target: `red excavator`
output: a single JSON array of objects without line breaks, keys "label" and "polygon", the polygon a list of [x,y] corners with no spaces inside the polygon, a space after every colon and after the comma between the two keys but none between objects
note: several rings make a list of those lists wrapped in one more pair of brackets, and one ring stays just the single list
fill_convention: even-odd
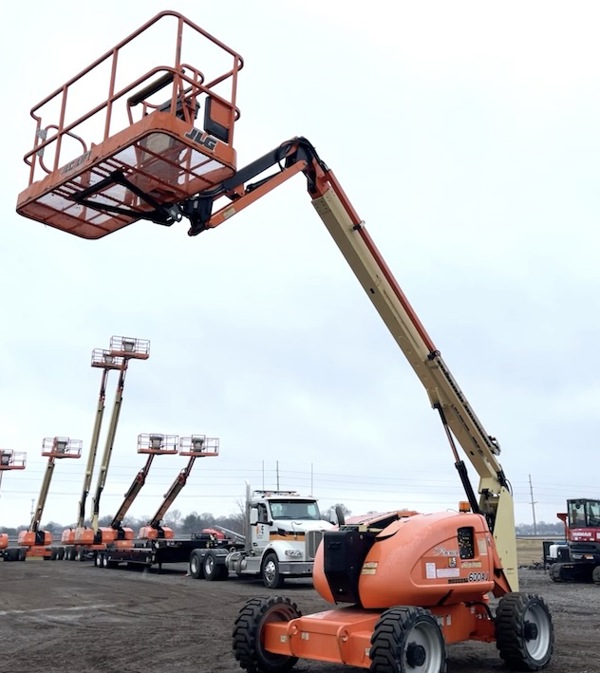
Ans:
[{"label": "red excavator", "polygon": [[[448,645],[467,640],[494,642],[507,666],[520,670],[540,670],[550,663],[555,641],[551,616],[544,600],[536,594],[519,591],[513,502],[510,484],[499,461],[500,443],[486,431],[400,287],[333,172],[305,137],[293,137],[239,170],[233,145],[234,125],[240,114],[236,104],[237,78],[244,60],[235,52],[178,13],[163,11],[33,108],[31,113],[37,125],[33,146],[24,157],[30,171],[29,186],[18,196],[18,213],[82,238],[100,238],[142,219],[168,226],[187,218],[191,237],[216,227],[295,175],[303,174],[312,205],[421,382],[443,426],[467,500],[457,511],[404,516],[399,512],[374,521],[341,525],[337,531],[326,532],[315,559],[314,583],[321,596],[331,603],[333,609],[304,617],[291,599],[283,597],[252,598],[241,610],[233,628],[233,652],[241,667],[252,673],[284,673],[300,658],[351,665],[379,673],[443,673]],[[139,76],[124,86],[119,74],[126,71],[130,43],[160,23],[171,24],[174,48],[169,62],[135,62]],[[109,96],[86,115],[67,115],[69,95],[75,84],[105,72]],[[181,54],[195,52],[194,41],[201,42],[207,59],[198,68]],[[480,478],[476,494],[459,450],[459,446]],[[216,72],[208,47],[219,50],[218,64],[230,63]],[[64,114],[45,119],[50,103]],[[110,124],[118,118],[129,121],[116,132]],[[38,157],[52,148],[52,164]],[[161,48],[168,37],[166,30],[161,33]]]},{"label": "red excavator", "polygon": [[[4,449],[0,449],[0,486],[2,481],[2,477],[5,471],[14,470],[21,470],[25,468],[26,464],[26,452],[16,452],[12,450]],[[8,556],[4,554],[9,545],[9,538],[7,533],[0,533],[0,557],[7,561],[10,560],[18,560],[20,550],[16,549],[16,559],[11,558],[15,553],[13,550]]]}]

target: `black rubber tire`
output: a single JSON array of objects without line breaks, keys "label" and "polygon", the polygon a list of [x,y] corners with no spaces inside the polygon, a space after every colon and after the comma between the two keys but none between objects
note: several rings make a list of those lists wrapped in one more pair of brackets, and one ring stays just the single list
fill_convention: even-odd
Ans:
[{"label": "black rubber tire", "polygon": [[247,601],[240,611],[234,625],[232,640],[233,653],[241,668],[250,673],[288,673],[298,661],[297,657],[276,654],[272,654],[264,650],[262,643],[262,629],[266,623],[275,621],[280,622],[287,622],[302,616],[295,603],[286,598],[274,596],[273,597],[253,598]]},{"label": "black rubber tire", "polygon": [[561,563],[553,563],[549,568],[548,573],[552,581],[558,583],[564,581],[562,577],[561,570]]},{"label": "black rubber tire", "polygon": [[77,556],[77,551],[76,547],[72,546],[70,550],[69,560],[71,561],[75,561]]},{"label": "black rubber tire", "polygon": [[62,547],[62,546],[57,549],[57,560],[63,560],[65,556],[65,547]]},{"label": "black rubber tire", "polygon": [[218,564],[217,560],[214,554],[209,552],[204,555],[202,568],[204,577],[207,581],[221,581],[227,579],[228,575],[228,570],[226,566],[222,564]]},{"label": "black rubber tire", "polygon": [[554,647],[554,632],[551,614],[544,600],[537,595],[520,592],[513,592],[500,598],[496,612],[495,623],[496,645],[501,657],[510,669],[522,671],[537,671],[547,666],[551,659]]},{"label": "black rubber tire", "polygon": [[27,549],[24,547],[22,547],[18,549],[18,553],[15,560],[23,562],[26,561],[27,555]]},{"label": "black rubber tire", "polygon": [[54,547],[51,551],[50,560],[52,561],[56,561],[58,557],[58,550],[55,548]]},{"label": "black rubber tire", "polygon": [[600,564],[593,569],[592,574],[592,580],[595,584],[600,585]]},{"label": "black rubber tire", "polygon": [[203,560],[199,552],[194,549],[191,553],[188,565],[188,571],[190,576],[194,579],[204,579]]},{"label": "black rubber tire", "polygon": [[282,587],[284,583],[284,576],[280,574],[278,558],[274,552],[270,552],[266,554],[261,566],[261,577],[265,586],[270,589],[277,589]]},{"label": "black rubber tire", "polygon": [[371,659],[370,673],[407,673],[414,670],[420,673],[446,673],[446,658],[445,643],[440,626],[431,612],[423,608],[410,606],[404,607],[397,606],[389,609],[382,613],[373,631],[369,655]]}]

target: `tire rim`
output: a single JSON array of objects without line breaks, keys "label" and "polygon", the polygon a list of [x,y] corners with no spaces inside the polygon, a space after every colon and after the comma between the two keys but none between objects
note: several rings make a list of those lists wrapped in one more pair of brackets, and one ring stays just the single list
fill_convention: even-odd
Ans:
[{"label": "tire rim", "polygon": [[192,574],[197,574],[197,573],[199,569],[199,565],[198,560],[196,556],[195,556],[191,559],[190,564],[190,569]]},{"label": "tire rim", "polygon": [[439,673],[442,669],[443,663],[442,652],[437,624],[427,621],[416,623],[407,635],[406,641],[402,650],[402,660],[406,670],[416,673]]},{"label": "tire rim", "polygon": [[268,559],[265,564],[264,571],[264,576],[268,584],[274,583],[276,574],[276,565],[273,559]]},{"label": "tire rim", "polygon": [[205,564],[205,570],[206,574],[211,575],[213,574],[214,566],[214,561],[213,556],[209,555],[206,557]]},{"label": "tire rim", "polygon": [[550,646],[550,629],[548,625],[548,618],[546,612],[541,604],[531,604],[524,615],[524,626],[525,644],[528,654],[535,660],[540,660],[544,658]]}]

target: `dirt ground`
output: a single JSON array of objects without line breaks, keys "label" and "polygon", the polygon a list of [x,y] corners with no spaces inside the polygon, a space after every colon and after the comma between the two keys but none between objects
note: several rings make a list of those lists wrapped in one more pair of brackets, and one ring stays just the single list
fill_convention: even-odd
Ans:
[{"label": "dirt ground", "polygon": [[[249,597],[269,594],[259,581],[236,578],[223,582],[205,582],[186,577],[181,566],[160,574],[124,569],[99,569],[89,563],[28,561],[23,563],[0,563],[0,673],[60,672],[99,673],[235,673],[241,671],[231,652],[232,626],[239,609]],[[539,594],[545,598],[553,614],[556,635],[555,654],[547,673],[600,673],[600,586],[554,584],[543,571],[526,569],[521,572],[521,590]],[[505,670],[493,644],[469,643],[448,647],[448,673],[480,673]],[[291,597],[305,614],[329,607],[318,596],[308,581],[292,580],[276,593]],[[300,661],[294,670],[300,673],[357,673],[360,669],[315,662]]]}]

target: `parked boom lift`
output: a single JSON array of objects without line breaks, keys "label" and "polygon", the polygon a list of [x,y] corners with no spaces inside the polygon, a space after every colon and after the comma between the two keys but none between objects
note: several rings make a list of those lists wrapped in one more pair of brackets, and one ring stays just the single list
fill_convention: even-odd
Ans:
[{"label": "parked boom lift", "polygon": [[48,461],[36,507],[28,530],[20,532],[18,538],[19,547],[26,548],[26,557],[34,556],[52,560],[56,559],[56,550],[50,546],[53,538],[51,532],[40,529],[41,521],[54,470],[56,460],[68,458],[77,459],[81,456],[82,441],[59,436],[43,438],[42,456],[48,457]]},{"label": "parked boom lift", "polygon": [[[284,673],[301,658],[348,664],[380,673],[442,673],[445,669],[445,645],[466,640],[495,641],[502,659],[512,668],[537,671],[551,660],[554,638],[551,615],[542,597],[518,590],[513,502],[509,483],[498,460],[500,445],[484,428],[378,250],[337,179],[308,140],[294,136],[244,168],[236,169],[232,130],[240,112],[235,104],[237,76],[243,62],[240,56],[177,13],[164,11],[31,110],[37,126],[33,147],[24,158],[30,169],[29,186],[18,196],[18,213],[83,238],[99,238],[143,218],[168,226],[186,217],[191,237],[219,225],[295,175],[303,173],[313,206],[420,380],[443,425],[468,502],[459,511],[405,516],[398,512],[364,524],[349,524],[325,533],[314,562],[314,585],[323,598],[345,606],[303,617],[291,599],[279,597],[251,599],[240,611],[233,630],[233,649],[240,666],[251,673]],[[117,73],[126,68],[127,44],[162,19],[175,20],[175,63],[155,66],[123,88],[116,89]],[[101,67],[109,76],[107,100],[83,116],[69,117],[67,102],[72,85]],[[234,59],[230,70],[212,75],[181,60],[183,27],[187,38],[207,40]],[[456,445],[460,446],[480,478],[477,496]],[[42,108],[52,101],[63,113],[46,125],[41,121]],[[120,110],[130,125],[111,135],[111,122]],[[40,159],[40,152],[53,149],[53,162]],[[490,591],[499,600],[495,611],[488,600]],[[79,144],[78,155],[73,153],[73,137]],[[203,122],[196,119],[201,107],[205,111]]]},{"label": "parked boom lift", "polygon": [[[107,376],[110,370],[122,370],[124,362],[123,358],[112,355],[109,350],[101,349],[94,349],[92,353],[91,366],[95,368],[102,368],[102,373],[99,394],[87,464],[84,476],[82,492],[78,507],[76,526],[65,529],[62,534],[61,542],[70,547],[75,543],[75,529],[84,527],[85,521],[85,513],[87,498],[89,494],[97,452],[105,405]],[[64,548],[58,553],[63,558],[65,553]],[[73,554],[69,550],[69,555]]]},{"label": "parked boom lift", "polygon": [[149,357],[150,341],[143,339],[117,336],[113,336],[110,341],[109,355],[119,359],[121,366],[119,370],[119,376],[111,418],[105,442],[105,446],[99,470],[95,494],[92,500],[91,522],[89,527],[83,526],[75,528],[74,547],[70,548],[66,554],[67,558],[83,560],[87,557],[88,553],[103,548],[99,523],[100,499],[106,483],[122,402],[126,375],[130,359],[145,360]]},{"label": "parked boom lift", "polygon": [[[1,484],[4,471],[25,469],[26,464],[26,452],[16,452],[12,450],[4,449],[0,449],[0,486]],[[8,533],[0,533],[0,557],[4,557],[4,550],[8,547],[9,543]]]},{"label": "parked boom lift", "polygon": [[99,530],[101,543],[118,542],[125,541],[126,546],[135,537],[132,529],[123,527],[123,520],[134,501],[141,491],[144,485],[155,455],[172,455],[178,453],[177,441],[178,437],[173,435],[156,434],[138,434],[138,453],[147,455],[146,463],[137,474],[125,495],[122,503],[112,520],[109,527],[100,527]]},{"label": "parked boom lift", "polygon": [[190,473],[197,458],[210,457],[216,457],[219,453],[219,438],[208,438],[204,435],[193,435],[180,438],[180,445],[179,454],[188,457],[188,463],[179,473],[164,497],[163,501],[147,525],[141,528],[138,535],[138,539],[171,539],[175,536],[173,530],[162,524],[163,518],[187,482]]}]

